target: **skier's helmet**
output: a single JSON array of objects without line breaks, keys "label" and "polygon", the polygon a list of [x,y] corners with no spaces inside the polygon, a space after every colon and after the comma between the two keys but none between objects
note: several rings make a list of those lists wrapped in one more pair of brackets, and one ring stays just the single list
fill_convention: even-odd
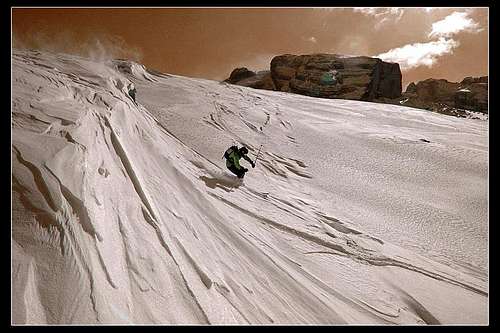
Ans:
[{"label": "skier's helmet", "polygon": [[245,147],[241,147],[239,150],[240,153],[244,155],[248,153],[248,149]]}]

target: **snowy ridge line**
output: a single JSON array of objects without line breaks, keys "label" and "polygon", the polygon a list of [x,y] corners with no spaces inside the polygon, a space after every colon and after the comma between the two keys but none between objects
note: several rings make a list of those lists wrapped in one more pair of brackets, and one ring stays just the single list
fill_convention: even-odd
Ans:
[{"label": "snowy ridge line", "polygon": [[[189,283],[180,266],[178,262],[173,255],[171,255],[180,272],[180,275],[186,288],[191,296],[193,300],[199,309],[203,316],[205,323],[210,323],[210,319],[202,305],[200,303],[198,298]],[[182,246],[180,246],[185,255],[189,258],[191,262],[194,266],[198,274],[201,272],[198,267],[193,260]],[[211,280],[204,274],[199,276],[207,288],[212,287],[210,283],[208,287],[205,280],[207,279]]]},{"label": "snowy ridge line", "polygon": [[[39,168],[33,164],[23,158],[21,153],[17,147],[13,143],[12,147],[16,154],[17,160],[30,171],[32,175],[36,185],[38,189],[38,192],[44,196],[45,201],[53,211],[57,211],[59,209],[56,205],[46,184]],[[15,175],[14,178],[15,180]]]},{"label": "snowy ridge line", "polygon": [[153,219],[154,224],[158,225],[157,221],[158,219],[145,193],[128,157],[121,143],[109,122],[109,120],[104,115],[103,119],[106,126],[110,131],[111,142],[115,151],[120,159],[125,169],[131,180],[136,192],[148,211],[148,213]]},{"label": "snowy ridge line", "polygon": [[[56,180],[59,185],[59,192],[64,198],[60,207],[56,207],[45,181],[39,169],[33,164],[23,159],[21,154],[17,148],[13,146],[19,162],[28,168],[33,173],[33,177],[39,189],[39,193],[44,196],[45,200],[49,205],[53,212],[48,220],[51,221],[60,233],[60,248],[63,255],[67,254],[68,250],[76,254],[75,260],[78,266],[82,267],[88,278],[90,285],[90,298],[96,321],[100,323],[99,314],[97,307],[97,296],[95,290],[96,287],[92,270],[88,264],[86,259],[89,255],[85,246],[81,246],[71,224],[68,222],[73,220],[72,213],[74,213],[78,222],[82,229],[92,237],[96,237],[102,242],[102,238],[97,232],[91,222],[84,204],[65,187],[57,176],[44,164],[44,169]],[[113,288],[118,289],[107,269],[97,248],[94,243],[94,248],[97,252],[99,262],[108,282]]]},{"label": "snowy ridge line", "polygon": [[59,179],[51,172],[58,182],[60,186],[61,192],[64,198],[71,208],[77,217],[81,225],[83,230],[93,237],[97,237],[99,241],[103,240],[102,236],[98,233],[92,223],[87,210],[84,203],[74,195],[71,192],[67,187],[63,185]]},{"label": "snowy ridge line", "polygon": [[[117,215],[117,219],[119,231],[122,236],[122,245],[124,250],[125,260],[125,261],[127,265],[127,269],[126,270],[129,275],[129,277],[133,277],[134,279],[138,279],[134,276],[137,276],[147,283],[148,281],[143,277],[142,276],[136,264],[132,261],[131,256],[129,252],[129,246],[126,245],[129,244],[125,241],[128,239],[128,235],[125,231],[123,223],[121,219],[120,215]],[[140,287],[141,291],[147,291],[142,289],[140,283],[139,285],[139,289]],[[131,276],[130,272],[131,271],[136,274]],[[150,287],[152,289],[151,284]]]},{"label": "snowy ridge line", "polygon": [[[76,215],[81,225],[83,230],[87,232],[90,236],[96,237],[101,242],[103,241],[103,237],[97,232],[89,216],[87,209],[82,201],[72,194],[70,190],[66,187],[63,184],[56,174],[46,166],[44,166],[47,171],[56,179],[60,186],[60,190],[66,201],[70,206],[72,210]],[[114,289],[118,289],[118,288],[111,275],[107,267],[104,262],[101,254],[95,243],[93,243],[96,252],[98,257],[99,262],[108,282]]]},{"label": "snowy ridge line", "polygon": [[401,293],[405,299],[410,308],[414,310],[425,323],[429,325],[438,325],[443,324],[419,302],[415,298],[399,287],[394,285],[393,283],[389,282],[389,284]]},{"label": "snowy ridge line", "polygon": [[[385,316],[393,318],[398,318],[399,316],[399,312],[398,310],[398,314],[393,314],[385,312],[373,306],[362,300],[359,300],[359,302],[365,306],[373,311],[382,315]],[[389,324],[393,324],[394,323],[386,319],[385,323]]]},{"label": "snowy ridge line", "polygon": [[145,221],[153,227],[160,243],[177,266],[186,288],[199,308],[205,319],[205,323],[211,323],[203,308],[199,303],[186,278],[182,272],[182,270],[170,247],[167,243],[165,239],[159,223],[158,215],[154,210],[132,165],[130,160],[127,156],[125,150],[105,115],[102,118],[106,127],[110,130],[110,136],[113,147],[121,161],[132,183],[137,194],[141,200],[144,206],[142,210]]},{"label": "snowy ridge line", "polygon": [[205,271],[201,268],[187,251],[177,237],[174,237],[175,240],[177,244],[181,250],[183,254],[187,257],[189,262],[193,267],[203,283],[207,289],[211,289],[213,282],[212,280]]}]

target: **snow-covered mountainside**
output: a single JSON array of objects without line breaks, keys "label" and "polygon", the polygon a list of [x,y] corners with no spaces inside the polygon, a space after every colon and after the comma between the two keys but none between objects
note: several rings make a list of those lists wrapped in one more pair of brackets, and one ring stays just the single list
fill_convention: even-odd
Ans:
[{"label": "snow-covered mountainside", "polygon": [[[101,63],[70,55],[12,50],[12,323],[295,324],[488,324],[488,210],[487,203],[488,152],[487,121],[457,118],[400,106],[341,100],[329,100],[229,85],[213,81],[156,73],[136,63],[118,60]],[[242,160],[250,170],[241,184],[226,169],[222,154],[232,143],[245,144],[254,159],[261,144],[262,150],[254,170]],[[136,102],[128,94],[131,81],[137,89]]]}]

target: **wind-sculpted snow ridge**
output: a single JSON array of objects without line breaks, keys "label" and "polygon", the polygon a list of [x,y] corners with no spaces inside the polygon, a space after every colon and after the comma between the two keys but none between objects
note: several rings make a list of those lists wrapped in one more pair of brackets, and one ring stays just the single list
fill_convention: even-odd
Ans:
[{"label": "wind-sculpted snow ridge", "polygon": [[[488,324],[488,275],[480,261],[484,252],[469,250],[468,244],[449,243],[449,254],[432,238],[420,248],[409,241],[400,224],[404,220],[418,242],[425,237],[425,227],[413,226],[423,218],[430,224],[452,219],[457,230],[463,229],[486,243],[481,227],[469,222],[482,218],[483,200],[480,182],[486,161],[481,122],[467,119],[453,119],[406,108],[349,101],[325,100],[245,88],[215,82],[158,73],[135,63],[122,60],[99,63],[69,55],[14,50],[12,61],[12,196],[12,321],[16,324],[445,324]],[[420,163],[432,168],[436,185],[448,182],[447,167],[466,178],[479,172],[470,182],[470,194],[461,193],[470,204],[471,214],[451,213],[443,196],[457,193],[452,182],[430,193],[420,176]],[[221,155],[230,144],[245,144],[254,159],[261,144],[263,148],[255,166],[241,182],[227,171]],[[379,188],[383,180],[377,178],[381,158],[409,168],[400,173],[388,166],[386,171],[394,180]],[[449,155],[441,154],[451,141],[448,130],[463,132]],[[137,102],[128,94],[129,83],[137,87]],[[377,223],[382,220],[396,231],[386,233]],[[437,165],[429,158],[436,154],[448,159]],[[432,193],[433,206],[417,196]],[[407,154],[414,154],[414,164],[408,163]],[[446,231],[446,226],[440,225],[436,234]],[[364,214],[372,206],[374,214]]]}]

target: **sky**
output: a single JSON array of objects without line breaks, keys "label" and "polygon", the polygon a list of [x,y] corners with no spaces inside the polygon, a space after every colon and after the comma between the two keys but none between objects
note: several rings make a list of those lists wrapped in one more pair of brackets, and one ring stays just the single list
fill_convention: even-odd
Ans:
[{"label": "sky", "polygon": [[468,76],[488,76],[488,8],[411,8],[389,7],[321,8],[18,8],[12,8],[12,47],[17,48],[30,48],[76,54],[96,59],[123,58],[134,60],[160,72],[217,80],[227,79],[234,68],[243,67],[256,71],[268,70],[271,59],[276,55],[324,53],[371,56],[400,64],[403,77],[403,87],[410,83],[432,78],[457,82]]}]

